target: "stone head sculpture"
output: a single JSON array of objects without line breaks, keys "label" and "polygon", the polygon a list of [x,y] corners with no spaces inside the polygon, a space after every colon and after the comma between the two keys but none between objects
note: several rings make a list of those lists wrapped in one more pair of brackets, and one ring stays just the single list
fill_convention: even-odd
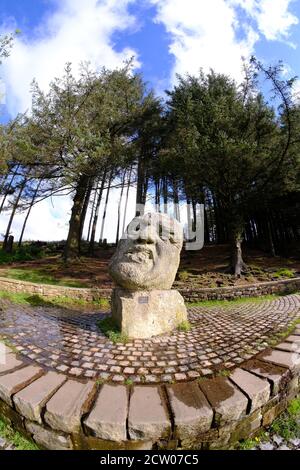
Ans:
[{"label": "stone head sculpture", "polygon": [[142,216],[135,217],[129,225],[126,232],[123,236],[119,243],[116,251],[109,265],[109,270],[110,274],[119,287],[130,290],[166,290],[170,289],[174,281],[178,268],[180,260],[180,254],[183,243],[183,230],[181,224],[176,220],[165,214],[157,213],[148,213]]}]

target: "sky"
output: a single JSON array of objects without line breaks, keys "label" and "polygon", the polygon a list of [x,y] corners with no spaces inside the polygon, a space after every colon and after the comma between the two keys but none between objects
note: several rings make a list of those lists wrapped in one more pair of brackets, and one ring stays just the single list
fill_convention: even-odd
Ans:
[{"label": "sky", "polygon": [[[229,74],[238,81],[242,79],[241,58],[254,55],[266,64],[274,64],[283,59],[287,76],[300,75],[299,49],[300,45],[300,0],[0,0],[0,34],[20,29],[21,33],[17,37],[10,57],[0,68],[1,88],[5,96],[0,110],[2,121],[6,121],[20,112],[30,111],[31,102],[30,85],[34,78],[45,91],[53,78],[62,75],[65,63],[72,62],[74,72],[78,70],[80,63],[87,61],[96,69],[105,66],[109,68],[120,66],[126,59],[133,57],[136,70],[142,73],[148,85],[161,95],[176,83],[177,74],[196,74],[202,68],[206,71],[212,68],[217,72]],[[35,207],[29,220],[25,238],[30,239],[50,240],[66,238],[72,199],[60,197],[40,204]],[[105,237],[114,240],[117,206],[119,194],[116,190],[112,193],[108,220],[105,231]],[[17,239],[24,216],[20,214],[16,217],[12,231]],[[128,213],[128,222],[134,214],[134,189],[130,195],[130,209]],[[5,229],[8,215],[0,215],[0,235]]]}]

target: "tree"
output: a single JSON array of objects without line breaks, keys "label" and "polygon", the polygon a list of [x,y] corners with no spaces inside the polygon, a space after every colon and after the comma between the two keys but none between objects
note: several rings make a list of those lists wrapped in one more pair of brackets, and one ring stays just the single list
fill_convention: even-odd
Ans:
[{"label": "tree", "polygon": [[283,164],[282,154],[281,150],[284,146],[285,134],[278,124],[278,120],[273,110],[256,88],[257,84],[254,79],[245,81],[240,87],[228,77],[210,72],[207,76],[201,72],[199,77],[180,77],[178,86],[169,93],[169,118],[173,126],[171,130],[171,154],[180,155],[179,168],[183,168],[183,176],[187,176],[187,185],[193,199],[195,190],[198,197],[205,187],[215,195],[221,207],[231,246],[231,271],[239,277],[246,267],[242,255],[242,243],[246,218],[250,207],[261,198],[267,197],[269,189],[277,178],[277,171]]}]

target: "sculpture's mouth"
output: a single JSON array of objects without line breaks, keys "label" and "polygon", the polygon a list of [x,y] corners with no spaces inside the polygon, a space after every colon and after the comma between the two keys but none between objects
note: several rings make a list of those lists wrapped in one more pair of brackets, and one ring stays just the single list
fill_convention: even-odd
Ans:
[{"label": "sculpture's mouth", "polygon": [[153,251],[149,248],[142,245],[136,245],[136,246],[126,252],[125,255],[128,260],[138,263],[141,263],[146,262],[150,260],[154,260],[154,256]]}]

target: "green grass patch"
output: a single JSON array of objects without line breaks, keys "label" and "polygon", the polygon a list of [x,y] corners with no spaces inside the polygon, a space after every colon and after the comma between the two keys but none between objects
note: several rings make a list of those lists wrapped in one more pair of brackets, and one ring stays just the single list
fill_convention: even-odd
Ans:
[{"label": "green grass patch", "polygon": [[273,423],[271,427],[271,432],[279,435],[287,440],[300,437],[300,426],[299,422],[300,414],[300,398],[295,398],[297,399],[292,400],[289,405],[286,411],[279,416]]},{"label": "green grass patch", "polygon": [[287,328],[275,334],[270,338],[266,340],[269,346],[274,346],[284,339],[285,338],[292,334],[295,328],[299,323],[300,325],[300,319],[297,319],[292,322],[291,322]]},{"label": "green grass patch", "polygon": [[218,376],[225,377],[229,377],[231,373],[231,371],[226,369],[222,369],[224,370],[220,370],[218,373]]},{"label": "green grass patch", "polygon": [[216,300],[200,301],[187,303],[188,307],[227,307],[229,308],[235,305],[237,305],[250,302],[253,303],[259,303],[263,301],[270,300],[274,300],[279,297],[281,297],[281,295],[277,294],[271,294],[273,295],[268,295],[257,297],[244,297],[236,299],[230,300]]},{"label": "green grass patch", "polygon": [[190,322],[186,320],[184,321],[178,325],[177,329],[179,330],[177,331],[185,332],[189,332],[191,330],[192,326]]},{"label": "green grass patch", "polygon": [[33,442],[29,440],[24,437],[18,432],[13,429],[13,428],[0,418],[0,436],[8,441],[15,446],[17,450],[39,450],[38,446]]},{"label": "green grass patch", "polygon": [[33,269],[11,268],[9,269],[5,269],[1,274],[2,277],[10,278],[12,279],[40,284],[55,285],[69,287],[82,288],[87,285],[79,281],[72,280],[66,279],[57,279],[50,274],[41,269]]},{"label": "green grass patch", "polygon": [[108,308],[110,304],[107,299],[101,299],[93,301],[87,301],[83,299],[79,299],[68,297],[63,296],[51,297],[46,297],[36,294],[32,295],[27,293],[12,293],[5,291],[0,291],[0,299],[4,299],[17,304],[34,306],[63,307],[79,307]]},{"label": "green grass patch", "polygon": [[190,276],[189,272],[185,270],[183,271],[179,271],[178,275],[178,279],[181,281],[187,281]]},{"label": "green grass patch", "polygon": [[280,269],[276,271],[273,275],[274,278],[279,278],[277,279],[284,278],[291,278],[295,277],[295,271],[287,268],[280,268]]},{"label": "green grass patch", "polygon": [[112,317],[108,317],[104,319],[97,322],[97,326],[114,344],[119,343],[125,344],[129,342],[129,340],[128,336],[120,331],[118,327],[113,320]]}]

